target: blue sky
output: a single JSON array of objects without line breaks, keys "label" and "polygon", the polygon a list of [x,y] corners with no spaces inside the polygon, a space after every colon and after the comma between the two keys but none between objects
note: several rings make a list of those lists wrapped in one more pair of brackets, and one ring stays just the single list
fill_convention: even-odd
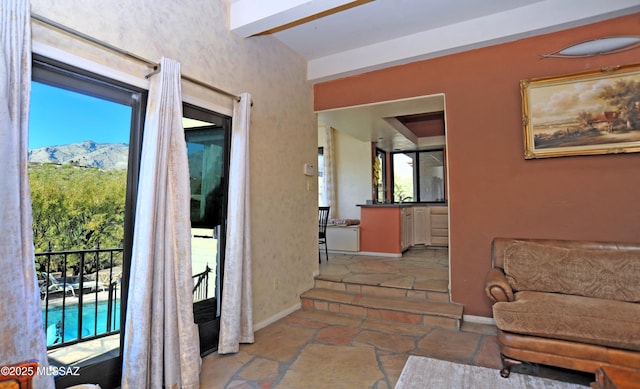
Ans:
[{"label": "blue sky", "polygon": [[128,143],[129,139],[131,112],[131,107],[40,83],[32,81],[29,133],[29,150],[43,147],[76,143],[87,140],[91,140],[100,143]]}]

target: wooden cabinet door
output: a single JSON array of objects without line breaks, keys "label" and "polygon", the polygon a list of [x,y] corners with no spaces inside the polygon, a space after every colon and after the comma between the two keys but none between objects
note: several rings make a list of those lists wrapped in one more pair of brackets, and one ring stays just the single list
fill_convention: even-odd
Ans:
[{"label": "wooden cabinet door", "polygon": [[401,209],[401,248],[403,251],[407,249],[414,244],[413,241],[414,230],[413,225],[413,209],[410,207],[406,207]]},{"label": "wooden cabinet door", "polygon": [[431,245],[438,246],[448,246],[448,207],[432,207],[431,210]]},{"label": "wooden cabinet door", "polygon": [[414,223],[414,245],[429,245],[431,240],[430,221],[430,209],[427,207],[416,207],[413,209],[414,213],[413,217]]}]

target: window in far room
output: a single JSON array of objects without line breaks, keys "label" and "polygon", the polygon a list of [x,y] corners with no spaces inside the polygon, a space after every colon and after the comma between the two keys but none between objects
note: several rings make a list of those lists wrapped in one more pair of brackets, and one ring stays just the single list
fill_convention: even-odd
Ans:
[{"label": "window in far room", "polygon": [[418,201],[423,202],[442,202],[445,200],[444,179],[444,150],[432,150],[430,151],[422,151],[418,153],[419,173],[418,177],[419,182],[418,189]]},{"label": "window in far room", "polygon": [[394,152],[392,160],[394,201],[399,202],[446,202],[444,162],[445,154],[443,149],[432,150],[413,152]]},{"label": "window in far room", "polygon": [[414,197],[415,166],[416,154],[415,152],[400,152],[392,154],[393,174],[393,200],[396,202],[402,202],[413,201]]}]

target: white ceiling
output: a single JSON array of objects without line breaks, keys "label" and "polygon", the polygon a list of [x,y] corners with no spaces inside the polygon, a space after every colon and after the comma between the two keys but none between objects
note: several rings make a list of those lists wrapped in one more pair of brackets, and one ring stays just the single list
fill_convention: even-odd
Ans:
[{"label": "white ceiling", "polygon": [[444,145],[444,136],[437,139],[418,138],[395,117],[423,113],[444,111],[445,105],[443,94],[434,95],[411,98],[323,111],[318,112],[318,120],[321,124],[335,128],[363,142],[375,142],[379,148],[387,151],[400,150],[410,150]]},{"label": "white ceiling", "polygon": [[[333,79],[376,69],[547,33],[624,15],[640,12],[640,0],[370,0],[228,0],[230,4],[230,29],[245,38],[266,31],[283,28],[272,35],[308,60],[308,79],[313,82]],[[338,7],[352,7],[334,13]]]},{"label": "white ceiling", "polygon": [[[247,39],[256,34],[269,33],[308,60],[307,79],[312,82],[320,82],[410,62],[426,59],[565,29],[624,15],[640,12],[640,0],[355,0],[227,0],[230,4],[230,30]],[[417,141],[403,135],[403,130],[376,113],[378,109],[355,107],[332,114],[328,112],[319,113],[320,119],[348,122],[359,127],[368,126],[353,136],[359,139],[396,138],[399,146],[408,141],[417,146]],[[412,111],[416,106],[410,101],[389,102],[384,111],[389,117],[431,111],[405,112],[410,106]],[[349,112],[356,118],[344,119]],[[332,121],[327,123],[339,129]]]}]

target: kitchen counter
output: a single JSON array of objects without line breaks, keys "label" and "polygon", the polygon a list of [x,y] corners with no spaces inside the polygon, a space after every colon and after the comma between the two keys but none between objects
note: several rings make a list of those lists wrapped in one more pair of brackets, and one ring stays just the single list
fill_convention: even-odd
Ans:
[{"label": "kitchen counter", "polygon": [[408,202],[406,203],[385,203],[363,204],[357,204],[356,206],[364,208],[384,208],[405,207],[436,207],[441,206],[445,207],[449,205],[445,202],[428,202],[416,203]]},{"label": "kitchen counter", "polygon": [[446,203],[381,203],[379,204],[359,204],[360,209],[360,251],[373,254],[382,254],[394,256],[401,256],[404,251],[413,245],[448,246],[448,207]]}]

